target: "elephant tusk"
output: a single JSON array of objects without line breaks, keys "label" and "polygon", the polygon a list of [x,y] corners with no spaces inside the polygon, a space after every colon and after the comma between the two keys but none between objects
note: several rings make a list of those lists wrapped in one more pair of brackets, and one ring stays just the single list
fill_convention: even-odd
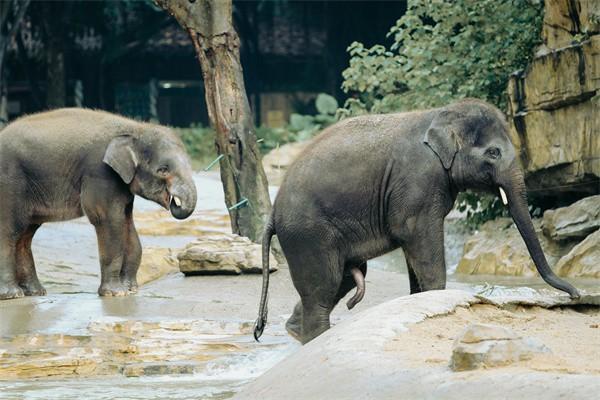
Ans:
[{"label": "elephant tusk", "polygon": [[502,187],[499,187],[499,190],[502,201],[504,205],[508,205],[508,200],[505,192]]},{"label": "elephant tusk", "polygon": [[181,201],[177,196],[173,196],[173,200],[175,203],[177,207],[181,207]]}]

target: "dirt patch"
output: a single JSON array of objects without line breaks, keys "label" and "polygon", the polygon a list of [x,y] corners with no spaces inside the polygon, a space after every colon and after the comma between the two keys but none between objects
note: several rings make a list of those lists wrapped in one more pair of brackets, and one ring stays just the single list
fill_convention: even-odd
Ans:
[{"label": "dirt patch", "polygon": [[386,351],[400,352],[406,361],[417,367],[423,367],[435,365],[447,365],[452,353],[453,342],[467,326],[473,323],[494,324],[511,329],[521,336],[537,338],[551,350],[550,354],[537,356],[530,360],[517,365],[531,370],[565,373],[594,374],[600,375],[600,308],[581,306],[552,308],[518,306],[507,310],[491,305],[477,304],[467,308],[459,306],[453,314],[431,318],[413,326],[406,332],[400,334],[387,344]]}]

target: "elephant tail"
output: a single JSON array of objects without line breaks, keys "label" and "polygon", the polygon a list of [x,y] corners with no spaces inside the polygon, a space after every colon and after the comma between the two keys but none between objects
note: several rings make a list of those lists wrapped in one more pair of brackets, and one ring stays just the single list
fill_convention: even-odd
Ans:
[{"label": "elephant tail", "polygon": [[275,233],[273,215],[272,213],[265,227],[262,242],[262,275],[263,277],[261,297],[258,316],[254,329],[254,337],[256,341],[258,341],[263,332],[267,322],[268,309],[267,305],[268,299],[268,292],[270,268],[269,264],[270,252],[270,246],[272,237]]}]

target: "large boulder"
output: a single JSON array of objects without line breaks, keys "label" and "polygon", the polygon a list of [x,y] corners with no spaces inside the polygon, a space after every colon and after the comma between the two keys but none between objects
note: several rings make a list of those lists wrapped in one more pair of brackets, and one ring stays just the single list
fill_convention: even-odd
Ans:
[{"label": "large boulder", "polygon": [[[517,149],[524,167],[530,196],[556,204],[598,193],[598,180],[600,176],[600,109],[598,101],[594,97],[600,87],[600,35],[598,11],[598,0],[550,0],[546,2],[543,36],[546,48],[540,50],[525,70],[514,73],[509,82],[509,114],[511,122],[511,138]],[[588,40],[582,41],[577,38],[588,34]]]},{"label": "large boulder", "polygon": [[581,239],[600,228],[600,195],[585,198],[567,207],[560,208],[553,210],[548,210],[544,213],[542,226],[544,234],[555,241],[562,240]]},{"label": "large boulder", "polygon": [[172,249],[159,247],[149,247],[143,249],[142,257],[139,269],[138,268],[137,279],[139,285],[143,285],[150,282],[161,278],[169,274],[175,273],[179,271],[177,264],[177,260],[175,252]]},{"label": "large boulder", "polygon": [[[233,234],[215,234],[201,237],[187,245],[185,249],[178,255],[180,271],[187,275],[239,274],[244,273],[260,273],[262,269],[262,250],[260,245],[251,242],[248,238]],[[277,262],[271,253],[270,256],[270,271],[277,271]]]},{"label": "large boulder", "polygon": [[600,230],[597,230],[572,249],[569,253],[560,259],[556,265],[557,274],[561,276],[593,278],[600,278]]},{"label": "large boulder", "polygon": [[455,371],[460,371],[503,366],[531,359],[537,354],[551,352],[544,344],[532,338],[523,338],[512,330],[501,326],[485,324],[471,324],[465,330],[455,341],[450,362],[450,368]]},{"label": "large boulder", "polygon": [[[456,269],[456,273],[469,274],[503,275],[516,276],[537,276],[537,271],[523,240],[510,218],[499,218],[483,224],[480,230],[468,239],[465,243],[463,255]],[[573,247],[573,243],[556,243],[546,238],[541,232],[541,221],[536,219],[533,224],[549,264],[552,266]]]},{"label": "large boulder", "polygon": [[[547,309],[537,305],[535,296],[528,296],[533,305],[512,304],[505,308],[489,304],[481,304],[484,300],[465,292],[452,290],[426,292],[398,298],[378,305],[341,322],[307,344],[243,388],[233,399],[379,399],[527,399],[596,398],[600,388],[600,362],[594,350],[600,346],[597,324],[597,308],[589,307],[589,313],[567,311],[572,303],[568,296],[554,296],[559,310]],[[521,338],[534,337],[552,349],[553,353],[528,349],[518,353],[527,355],[510,358],[519,364],[504,364],[483,370],[456,372],[448,367],[454,341],[471,323],[484,324],[500,324],[519,334],[478,334],[482,342],[529,341]]]}]

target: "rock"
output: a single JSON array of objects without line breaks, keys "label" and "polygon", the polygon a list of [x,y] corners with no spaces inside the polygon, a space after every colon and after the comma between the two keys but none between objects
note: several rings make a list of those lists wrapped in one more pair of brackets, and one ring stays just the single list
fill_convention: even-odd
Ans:
[{"label": "rock", "polygon": [[306,141],[289,143],[274,149],[264,156],[262,160],[263,166],[264,169],[269,178],[269,182],[280,182],[286,171],[293,162],[304,150],[311,142],[310,140]]},{"label": "rock", "polygon": [[[538,276],[537,271],[523,240],[510,218],[500,218],[483,224],[479,231],[465,241],[463,255],[458,264],[456,273],[520,276]],[[539,239],[550,266],[552,266],[573,247],[573,243],[556,243],[546,238],[541,232],[541,221],[535,218],[534,223]]]},{"label": "rock", "polygon": [[576,105],[570,105],[552,110],[535,110],[526,112],[513,119],[512,140],[521,156],[521,161],[525,169],[527,187],[531,194],[537,197],[548,197],[553,193],[581,192],[580,198],[598,193],[598,179],[600,175],[600,115],[597,104],[592,101],[587,101]]},{"label": "rock", "polygon": [[[187,275],[216,274],[227,274],[258,273],[262,272],[262,250],[261,245],[253,243],[247,238],[232,234],[219,234],[217,235],[204,236],[191,243],[178,255],[180,271]],[[277,262],[271,253],[270,258],[270,271],[277,271]]]},{"label": "rock", "polygon": [[[478,303],[475,297],[466,292],[454,290],[440,290],[397,298],[378,305],[339,323],[299,349],[242,389],[233,399],[378,399],[478,399],[595,398],[600,388],[600,361],[592,350],[600,345],[597,329],[588,327],[597,323],[597,308],[588,315],[565,307],[559,310],[546,309],[535,306],[501,309],[491,305]],[[446,367],[452,355],[453,343],[470,324],[501,324],[511,328],[492,327],[480,330],[477,336],[474,331],[469,340],[475,346],[487,342],[505,343],[506,351],[518,360],[534,357],[526,362],[519,363],[518,368],[495,368],[484,371],[457,373]],[[541,343],[529,338],[534,335],[555,352],[549,353]],[[516,343],[522,344],[524,348],[516,347]]]},{"label": "rock", "polygon": [[569,253],[560,259],[556,265],[557,274],[561,276],[593,278],[600,278],[600,230],[595,231],[580,243],[573,248]]},{"label": "rock", "polygon": [[113,376],[122,374],[128,377],[154,375],[192,374],[203,370],[207,363],[237,354],[244,354],[249,350],[241,343],[251,334],[252,322],[201,320],[130,320],[112,317],[92,321],[77,335],[41,333],[0,336],[0,382],[49,377],[56,379],[72,377]]},{"label": "rock", "polygon": [[[522,108],[529,110],[550,110],[565,105],[577,103],[593,96],[598,87],[600,60],[596,53],[600,50],[600,36],[595,36],[588,41],[541,54],[533,60],[524,73],[522,81],[524,87],[520,88],[525,96],[520,99]],[[588,74],[583,74],[578,70],[573,70],[573,67],[579,65],[581,59]],[[519,94],[513,92],[513,96]]]},{"label": "rock", "polygon": [[[519,154],[526,173],[526,180],[530,196],[558,203],[566,198],[575,199],[598,193],[598,179],[600,175],[600,104],[595,97],[600,87],[600,22],[597,0],[550,0],[546,2],[543,33],[545,44],[543,51],[539,51],[524,71],[513,74],[508,84],[510,126],[511,138]],[[587,35],[588,39],[581,42],[582,35]]]},{"label": "rock", "polygon": [[542,222],[542,229],[545,235],[554,240],[560,240],[581,239],[600,228],[600,195],[587,197],[574,203],[567,207],[558,208],[554,210],[547,210],[544,214],[544,218]]},{"label": "rock", "polygon": [[546,45],[554,49],[570,45],[575,38],[574,34],[585,32],[592,34],[600,32],[600,21],[598,18],[598,12],[599,6],[597,0],[546,0],[542,35],[546,41]]},{"label": "rock", "polygon": [[172,249],[156,247],[149,247],[143,249],[141,264],[137,274],[137,280],[139,285],[143,285],[169,274],[178,272],[177,260],[173,250]]},{"label": "rock", "polygon": [[472,324],[466,328],[464,332],[455,341],[449,366],[453,371],[459,371],[502,366],[531,359],[535,355],[541,353],[548,353],[549,349],[541,343],[531,338],[522,338],[512,330],[499,326],[483,324]]}]

